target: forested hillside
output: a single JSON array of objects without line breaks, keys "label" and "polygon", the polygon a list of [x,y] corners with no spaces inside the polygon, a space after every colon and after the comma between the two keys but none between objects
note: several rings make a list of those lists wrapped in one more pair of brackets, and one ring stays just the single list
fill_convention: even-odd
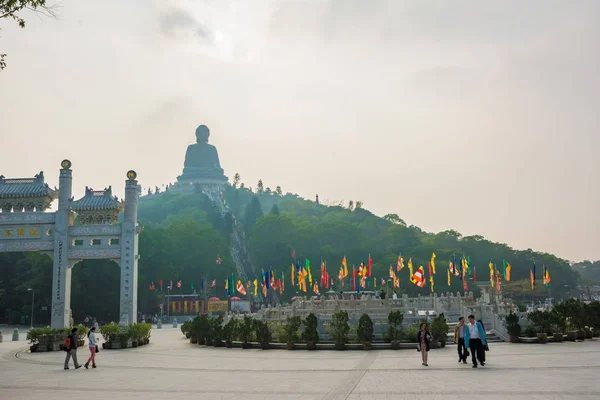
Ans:
[{"label": "forested hillside", "polygon": [[[463,290],[460,278],[452,277],[451,286],[447,285],[447,269],[449,260],[467,255],[476,271],[478,283],[489,283],[488,264],[491,260],[499,268],[506,259],[512,266],[512,282],[503,282],[502,291],[510,294],[543,297],[549,293],[542,283],[542,265],[550,271],[552,296],[573,295],[579,279],[579,273],[571,269],[567,262],[552,255],[531,250],[518,251],[505,244],[491,242],[480,236],[464,236],[453,230],[433,234],[425,232],[415,226],[407,226],[398,215],[376,216],[364,208],[360,201],[330,206],[320,204],[277,189],[271,190],[259,184],[254,191],[237,184],[222,193],[231,211],[223,219],[216,206],[198,188],[195,193],[184,194],[168,192],[141,197],[139,207],[139,223],[145,227],[140,237],[139,286],[140,310],[154,312],[160,300],[159,280],[163,281],[165,291],[170,281],[181,281],[183,286],[174,293],[191,293],[193,289],[199,290],[200,282],[218,282],[211,295],[224,296],[224,281],[236,268],[230,256],[230,234],[235,223],[243,232],[255,271],[273,268],[279,277],[283,271],[286,278],[284,300],[297,294],[290,281],[290,269],[293,249],[298,260],[304,265],[306,258],[312,261],[313,275],[318,279],[321,259],[327,263],[329,273],[336,281],[336,290],[341,289],[337,277],[342,258],[346,255],[350,269],[371,256],[374,262],[372,273],[380,288],[382,279],[388,279],[390,265],[395,266],[400,253],[406,262],[411,257],[416,270],[419,265],[426,266],[433,252],[437,255],[436,262],[435,291],[442,292]],[[48,256],[32,253],[0,254],[0,318],[5,320],[29,313],[30,299],[29,287],[36,288],[38,322],[46,318],[40,307],[50,305],[52,262]],[[77,320],[89,313],[103,320],[117,320],[119,297],[119,268],[115,263],[99,260],[88,260],[74,266],[72,284],[72,307]],[[421,289],[409,282],[408,267],[399,272],[400,293],[430,295],[430,283]],[[537,283],[535,292],[529,288],[529,272],[535,262],[537,266]],[[468,280],[469,290],[477,291],[471,275]],[[157,290],[148,290],[152,282]],[[344,290],[350,287],[347,277]],[[596,270],[591,267],[580,272]]]}]

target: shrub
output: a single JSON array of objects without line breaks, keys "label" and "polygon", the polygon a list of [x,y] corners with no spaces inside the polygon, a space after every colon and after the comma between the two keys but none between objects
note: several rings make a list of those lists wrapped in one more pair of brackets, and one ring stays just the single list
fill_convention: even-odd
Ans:
[{"label": "shrub", "polygon": [[192,337],[201,341],[206,341],[210,335],[210,328],[211,330],[209,318],[205,313],[194,318],[191,325],[190,333]]},{"label": "shrub", "polygon": [[317,317],[312,313],[310,313],[303,322],[304,326],[304,332],[302,333],[302,337],[304,341],[316,344],[319,342],[319,336],[317,328],[318,324]]},{"label": "shrub", "polygon": [[357,335],[358,341],[364,344],[372,343],[373,337],[373,323],[371,319],[368,314],[363,314],[359,320],[357,331]]},{"label": "shrub", "polygon": [[229,342],[233,341],[236,337],[237,329],[237,320],[233,318],[230,318],[228,322],[224,325],[223,330],[223,338],[224,340]]},{"label": "shrub", "polygon": [[527,318],[531,323],[535,329],[537,333],[546,333],[550,330],[552,319],[552,314],[548,311],[541,311],[537,310],[531,312],[527,314]]},{"label": "shrub", "polygon": [[192,326],[192,321],[188,320],[182,323],[180,328],[182,333],[186,336],[189,334]]},{"label": "shrub", "polygon": [[110,323],[105,325],[104,325],[100,328],[100,332],[107,342],[112,343],[117,342],[119,338],[120,330],[120,329],[119,325],[113,322]]},{"label": "shrub", "polygon": [[407,340],[412,343],[416,343],[418,340],[417,341],[418,335],[418,331],[419,329],[417,324],[411,324],[406,328],[405,333]]},{"label": "shrub", "polygon": [[219,341],[223,340],[223,331],[224,333],[223,324],[224,317],[220,314],[217,318],[213,318],[210,320],[211,334],[212,339]]},{"label": "shrub", "polygon": [[567,310],[564,303],[559,303],[554,306],[551,312],[551,322],[555,329],[555,333],[563,333],[566,331],[568,315]]},{"label": "shrub", "polygon": [[272,340],[272,335],[267,322],[258,320],[254,320],[254,328],[257,341],[262,344],[269,344]]},{"label": "shrub", "polygon": [[512,312],[507,315],[506,314],[505,321],[506,325],[508,334],[511,336],[519,337],[521,334],[521,327],[519,323],[519,319],[518,315]]},{"label": "shrub", "polygon": [[517,303],[516,307],[519,312],[526,312],[527,310],[526,306],[525,305],[521,303]]},{"label": "shrub", "polygon": [[525,337],[532,338],[537,336],[537,332],[534,326],[533,325],[529,325],[523,330]]},{"label": "shrub", "polygon": [[563,303],[565,308],[565,312],[568,317],[569,325],[572,329],[581,330],[583,329],[586,323],[586,317],[584,309],[582,303],[575,299],[570,299]]},{"label": "shrub", "polygon": [[301,319],[298,315],[293,317],[288,317],[286,321],[285,328],[285,341],[288,343],[294,344],[300,341],[300,334],[299,330],[302,323]]},{"label": "shrub", "polygon": [[340,311],[333,314],[331,324],[329,325],[330,333],[334,339],[336,345],[343,345],[347,343],[349,339],[348,335],[350,328],[348,323],[349,319],[348,313],[345,311]]},{"label": "shrub", "polygon": [[440,343],[441,347],[444,347],[446,343],[449,328],[445,316],[443,312],[436,317],[432,321],[431,326],[431,330],[434,337]]},{"label": "shrub", "polygon": [[242,321],[237,324],[237,335],[241,341],[245,344],[251,341],[254,328],[254,319],[246,315],[244,316]]},{"label": "shrub", "polygon": [[29,343],[33,345],[45,340],[55,335],[56,331],[49,327],[38,328],[32,329],[27,333],[26,339]]},{"label": "shrub", "polygon": [[390,342],[395,343],[400,339],[401,331],[401,325],[403,321],[403,313],[400,311],[391,311],[388,316],[388,320],[389,328],[388,327]]}]

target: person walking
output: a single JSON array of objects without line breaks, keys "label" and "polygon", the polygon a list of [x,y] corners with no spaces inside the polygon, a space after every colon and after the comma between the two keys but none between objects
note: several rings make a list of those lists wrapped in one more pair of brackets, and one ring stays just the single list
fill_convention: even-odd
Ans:
[{"label": "person walking", "polygon": [[380,293],[380,299],[384,300],[386,297],[386,292],[382,289]]},{"label": "person walking", "polygon": [[422,366],[428,366],[428,354],[427,354],[430,350],[430,341],[432,340],[432,336],[428,329],[427,323],[421,323],[417,336],[418,346],[417,350],[421,352],[422,356]]},{"label": "person walking", "polygon": [[65,349],[67,353],[64,365],[64,369],[67,370],[69,369],[69,364],[71,357],[72,359],[76,370],[82,367],[82,365],[78,363],[77,358],[77,334],[78,328],[73,328],[70,335],[68,337],[69,341],[68,345]]},{"label": "person walking", "polygon": [[465,347],[471,351],[473,368],[478,368],[478,359],[482,366],[485,366],[485,359],[483,354],[484,350],[484,346],[487,346],[487,342],[485,332],[481,324],[475,321],[474,315],[469,315],[469,324],[464,332]]},{"label": "person walking", "polygon": [[90,356],[87,361],[85,365],[84,365],[87,370],[91,362],[92,368],[96,368],[95,359],[96,352],[98,351],[97,344],[96,332],[96,328],[92,327],[88,332],[88,347],[90,352]]},{"label": "person walking", "polygon": [[459,364],[461,362],[465,364],[467,363],[467,358],[469,355],[468,351],[466,347],[464,338],[465,334],[466,326],[464,322],[464,317],[460,316],[458,323],[455,328],[454,333],[454,343],[457,344],[457,349],[459,358],[458,360]]},{"label": "person walking", "polygon": [[[483,363],[481,364],[485,364],[486,360],[486,352],[489,351],[489,347],[486,341],[486,344],[483,345],[482,358],[480,361]],[[483,320],[477,320],[477,321],[481,326],[485,334],[485,331],[486,333],[485,327],[482,321]]]}]

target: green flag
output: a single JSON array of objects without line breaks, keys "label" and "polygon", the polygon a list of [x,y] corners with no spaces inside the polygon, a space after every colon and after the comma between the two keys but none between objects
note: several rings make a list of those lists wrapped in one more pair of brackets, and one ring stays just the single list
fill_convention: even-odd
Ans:
[{"label": "green flag", "polygon": [[190,281],[191,287],[191,289],[194,289],[194,281],[192,280]]}]

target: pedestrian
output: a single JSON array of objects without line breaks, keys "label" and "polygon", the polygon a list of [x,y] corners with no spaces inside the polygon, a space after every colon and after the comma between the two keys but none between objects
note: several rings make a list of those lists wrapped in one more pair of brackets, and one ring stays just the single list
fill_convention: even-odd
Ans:
[{"label": "pedestrian", "polygon": [[417,336],[418,341],[417,350],[421,352],[422,356],[422,366],[428,366],[428,356],[427,354],[430,350],[430,341],[432,340],[432,336],[429,331],[427,323],[423,322],[420,326]]},{"label": "pedestrian", "polygon": [[384,300],[386,296],[386,292],[382,289],[380,293],[380,299]]},{"label": "pedestrian", "polygon": [[398,298],[398,297],[397,293],[394,289],[392,297],[393,300],[397,300]]},{"label": "pedestrian", "polygon": [[67,353],[64,365],[64,369],[67,370],[69,369],[69,362],[71,358],[73,358],[73,362],[76,370],[82,367],[77,360],[77,334],[78,328],[72,328],[71,333],[67,338],[68,340],[68,346],[64,347]]},{"label": "pedestrian", "polygon": [[[482,358],[481,360],[484,364],[486,361],[486,352],[489,351],[489,347],[487,343],[487,341],[485,345],[483,345]],[[481,326],[485,334],[485,327],[482,321],[483,320],[477,320],[478,323],[482,325]]]},{"label": "pedestrian", "polygon": [[468,325],[464,335],[465,344],[466,348],[470,350],[472,358],[473,368],[478,368],[478,359],[482,366],[485,366],[484,351],[484,346],[487,346],[487,342],[485,332],[480,323],[475,321],[474,315],[469,315],[469,325]]},{"label": "pedestrian", "polygon": [[467,358],[469,354],[466,348],[464,339],[466,327],[464,321],[464,317],[460,316],[458,323],[455,328],[454,333],[454,343],[457,344],[458,355],[459,357],[458,362],[461,362],[465,364],[467,363]]},{"label": "pedestrian", "polygon": [[91,362],[92,368],[96,368],[95,360],[95,356],[98,351],[97,341],[96,334],[96,329],[97,328],[93,327],[88,331],[88,347],[90,352],[90,356],[87,361],[85,365],[84,365],[87,370]]}]

